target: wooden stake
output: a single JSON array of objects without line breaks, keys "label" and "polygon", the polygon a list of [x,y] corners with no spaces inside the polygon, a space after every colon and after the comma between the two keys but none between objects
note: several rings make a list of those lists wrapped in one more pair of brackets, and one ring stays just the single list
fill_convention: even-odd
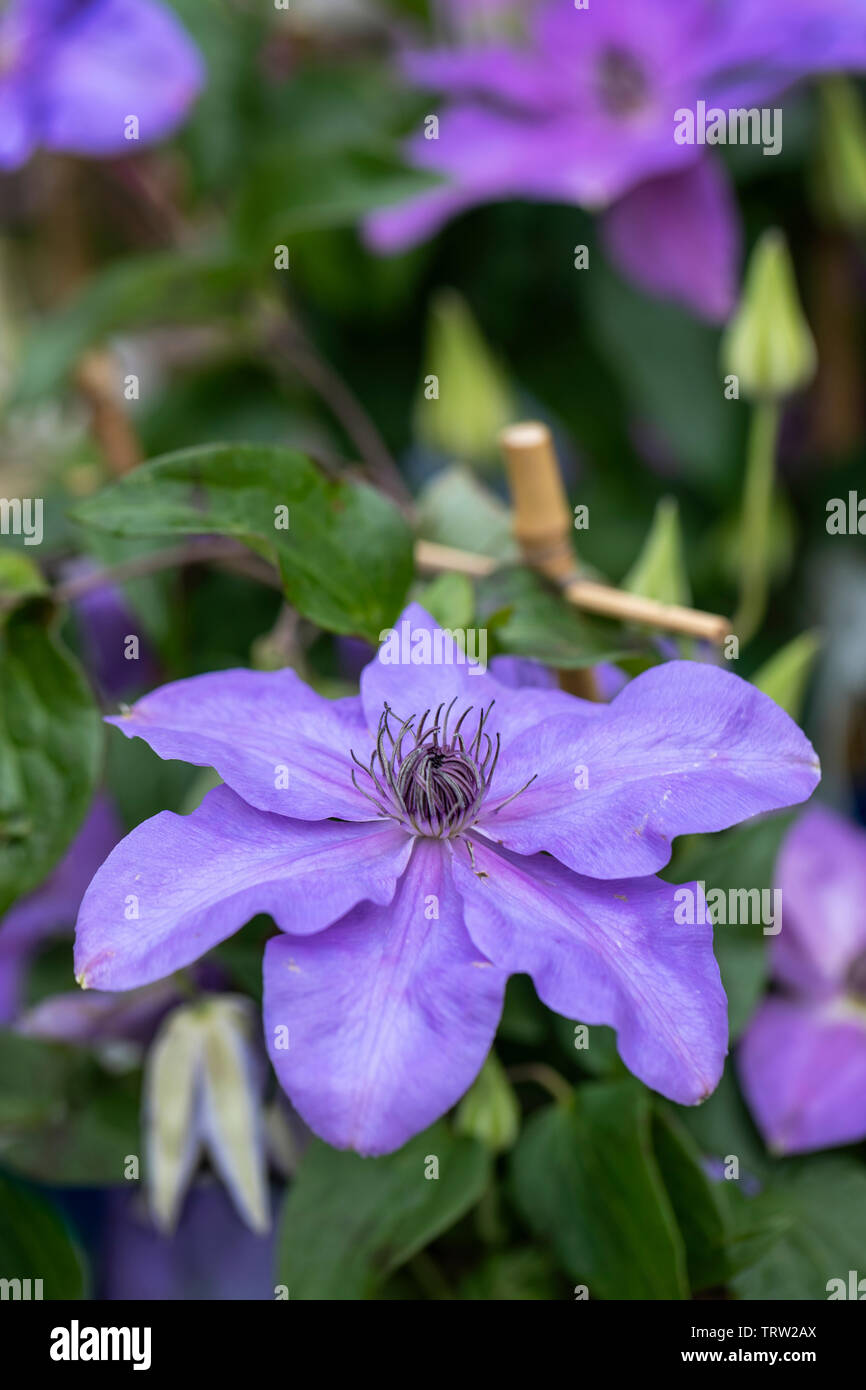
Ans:
[{"label": "wooden stake", "polygon": [[561,587],[564,596],[580,609],[622,621],[651,626],[721,644],[732,630],[729,618],[674,605],[668,605],[579,577],[578,561],[572,544],[573,524],[549,430],[541,422],[527,422],[507,427],[500,436],[515,506],[514,531],[527,562]]}]

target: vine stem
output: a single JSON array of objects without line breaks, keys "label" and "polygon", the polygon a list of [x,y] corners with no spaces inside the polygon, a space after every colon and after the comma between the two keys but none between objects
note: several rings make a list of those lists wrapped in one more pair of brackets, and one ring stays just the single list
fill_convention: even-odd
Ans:
[{"label": "vine stem", "polygon": [[573,1090],[567,1081],[552,1067],[544,1063],[526,1063],[507,1068],[507,1075],[513,1082],[533,1082],[547,1091],[558,1104],[570,1104],[573,1099]]},{"label": "vine stem", "polygon": [[211,539],[200,539],[138,556],[106,568],[98,568],[57,584],[52,591],[52,598],[58,602],[72,602],[91,592],[112,584],[118,584],[167,569],[177,568],[196,563],[217,562],[277,589],[282,588],[279,575],[273,566],[247,549],[242,543],[223,537],[215,537]]}]

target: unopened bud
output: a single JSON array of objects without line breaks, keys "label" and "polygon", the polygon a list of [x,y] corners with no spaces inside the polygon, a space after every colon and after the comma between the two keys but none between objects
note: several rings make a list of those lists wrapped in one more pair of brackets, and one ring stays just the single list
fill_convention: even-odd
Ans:
[{"label": "unopened bud", "polygon": [[519,1133],[520,1112],[517,1099],[504,1070],[492,1051],[475,1082],[458,1107],[456,1118],[456,1129],[458,1133],[477,1139],[494,1153],[502,1152],[512,1147]]},{"label": "unopened bud", "polygon": [[737,376],[743,395],[756,399],[773,400],[792,394],[809,383],[816,369],[816,351],[814,341],[800,303],[790,256],[783,233],[774,229],[765,232],[756,245],[749,263],[741,302],[725,333],[722,346],[724,370]]},{"label": "unopened bud", "polygon": [[419,439],[450,458],[465,461],[491,460],[497,457],[497,439],[499,432],[514,415],[504,375],[487,346],[464,300],[453,291],[445,291],[436,296],[431,312],[424,380],[416,409],[416,428]]}]

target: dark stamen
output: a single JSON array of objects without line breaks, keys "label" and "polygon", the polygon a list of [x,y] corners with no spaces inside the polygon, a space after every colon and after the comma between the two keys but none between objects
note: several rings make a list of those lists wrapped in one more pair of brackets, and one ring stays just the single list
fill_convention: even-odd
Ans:
[{"label": "dark stamen", "polygon": [[[448,704],[425,710],[419,720],[415,715],[403,720],[386,704],[380,718],[374,752],[368,766],[361,763],[353,751],[352,783],[376,808],[379,815],[392,817],[421,836],[448,837],[456,835],[475,823],[497,765],[501,747],[498,733],[492,739],[485,729],[493,704],[478,712],[472,735],[463,731],[475,707],[464,709],[449,733],[449,727],[457,696]],[[359,771],[370,781],[366,790],[359,778]],[[413,740],[404,753],[404,741]],[[392,731],[391,719],[395,720],[396,734]],[[519,791],[501,804],[507,805]]]}]

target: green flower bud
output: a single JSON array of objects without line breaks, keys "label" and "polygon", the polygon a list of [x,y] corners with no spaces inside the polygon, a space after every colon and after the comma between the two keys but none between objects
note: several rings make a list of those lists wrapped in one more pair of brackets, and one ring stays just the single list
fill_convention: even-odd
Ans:
[{"label": "green flower bud", "polygon": [[495,1054],[491,1051],[478,1077],[459,1105],[456,1116],[456,1129],[458,1133],[477,1139],[493,1153],[502,1152],[512,1147],[518,1137],[520,1122],[520,1111],[518,1101],[504,1071]]},{"label": "green flower bud", "polygon": [[415,410],[415,428],[420,440],[450,457],[464,461],[498,461],[498,434],[515,414],[504,374],[492,356],[466,304],[455,291],[445,291],[436,296],[431,311],[423,384]]},{"label": "green flower bud", "polygon": [[737,375],[743,396],[766,400],[779,399],[804,387],[813,377],[817,361],[814,341],[800,303],[790,256],[783,233],[774,229],[765,232],[757,243],[748,265],[743,296],[723,338],[722,355],[725,373]]},{"label": "green flower bud", "polygon": [[857,231],[866,229],[866,112],[855,87],[843,76],[826,79],[820,86],[821,114],[818,156],[814,176],[816,200],[820,211],[828,222]]}]

